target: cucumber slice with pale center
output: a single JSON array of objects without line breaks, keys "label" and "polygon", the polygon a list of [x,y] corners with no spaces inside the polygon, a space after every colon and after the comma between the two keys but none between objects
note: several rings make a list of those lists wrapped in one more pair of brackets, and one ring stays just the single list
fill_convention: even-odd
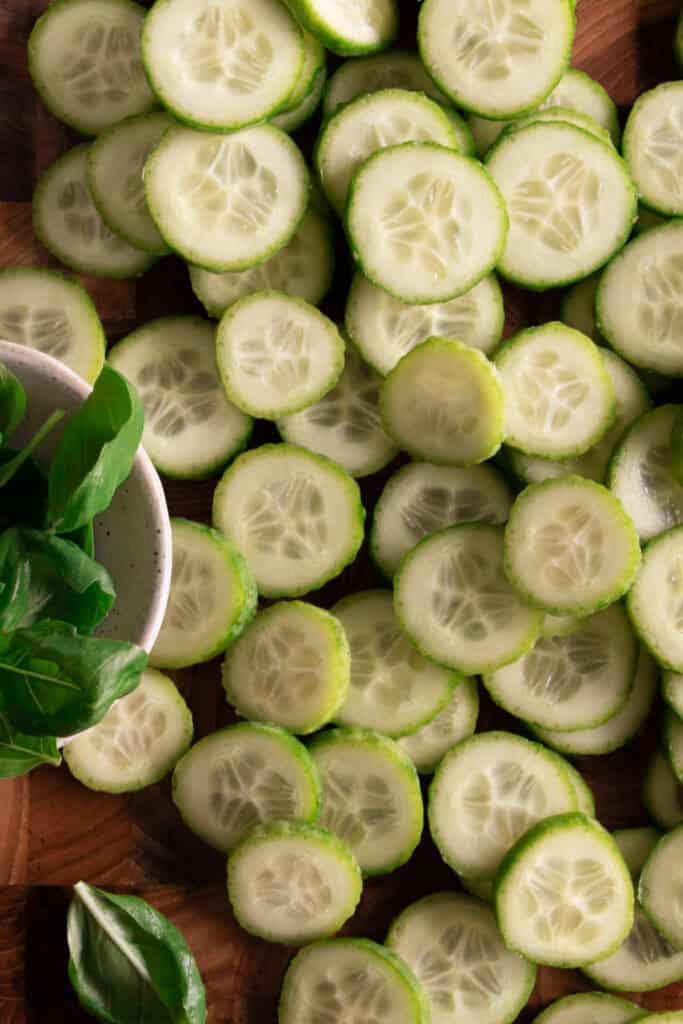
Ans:
[{"label": "cucumber slice with pale center", "polygon": [[534,1019],[533,1024],[630,1024],[643,1018],[647,1012],[635,1004],[603,992],[585,992],[564,997],[553,1003]]},{"label": "cucumber slice with pale center", "polygon": [[310,90],[296,106],[270,118],[270,123],[281,130],[290,133],[295,131],[311,118],[318,108],[322,99],[327,78],[327,68],[323,66],[318,72]]},{"label": "cucumber slice with pale center", "polygon": [[430,774],[434,771],[444,755],[454,746],[473,734],[476,728],[479,709],[479,697],[476,679],[468,677],[457,684],[448,703],[432,720],[412,734],[402,737],[397,743],[410,758],[420,774]]},{"label": "cucumber slice with pale center", "polygon": [[319,99],[325,82],[326,62],[326,51],[319,39],[304,30],[303,37],[304,57],[296,83],[286,102],[279,116],[285,116],[298,109],[314,90],[323,71],[322,82]]},{"label": "cucumber slice with pale center", "polygon": [[392,52],[344,61],[329,79],[323,105],[323,114],[326,119],[339,108],[359,96],[385,89],[401,89],[421,93],[443,104],[449,103],[448,98],[433,84],[416,53],[392,49]]},{"label": "cucumber slice with pale center", "polygon": [[667,703],[678,716],[679,718],[683,719],[683,673],[664,672],[662,678],[662,694],[664,699]]},{"label": "cucumber slice with pale center", "polygon": [[624,155],[639,190],[641,201],[664,216],[679,216],[683,214],[683,192],[680,181],[683,170],[683,82],[666,82],[640,95],[631,111],[624,131],[623,146]]},{"label": "cucumber slice with pale center", "polygon": [[672,470],[674,478],[679,485],[683,487],[683,409],[680,409],[674,422],[671,437],[672,461]]},{"label": "cucumber slice with pale center", "polygon": [[595,316],[595,301],[600,275],[598,271],[572,286],[563,296],[561,308],[561,319],[564,323],[586,335],[598,345],[605,343],[597,327]]},{"label": "cucumber slice with pale center", "polygon": [[596,817],[596,806],[594,797],[592,791],[582,775],[572,763],[564,758],[561,758],[562,765],[569,778],[574,790],[577,802],[577,810],[581,813],[585,814],[589,817]]},{"label": "cucumber slice with pale center", "polygon": [[395,0],[287,0],[288,5],[300,23],[321,41],[329,51],[340,56],[356,56],[373,53],[389,46],[395,35],[398,27],[398,10]]},{"label": "cucumber slice with pale center", "polygon": [[563,637],[568,636],[581,628],[581,619],[574,616],[560,616],[545,614],[542,627],[542,636],[547,637],[559,636]]},{"label": "cucumber slice with pale center", "polygon": [[614,838],[621,852],[627,867],[634,879],[638,878],[649,855],[661,836],[658,830],[649,826],[620,829],[613,832]]},{"label": "cucumber slice with pale center", "polygon": [[683,875],[681,868],[683,861],[683,826],[678,826],[660,838],[647,860],[641,873],[638,888],[638,895],[641,906],[660,935],[675,949],[683,952]]},{"label": "cucumber slice with pale center", "polygon": [[628,610],[635,627],[643,642],[663,667],[675,672],[683,672],[683,525],[661,535],[647,545],[644,552],[642,568],[628,596]]},{"label": "cucumber slice with pale center", "polygon": [[675,712],[668,708],[665,720],[664,729],[664,746],[671,766],[679,784],[683,784],[683,722]]},{"label": "cucumber slice with pale center", "polygon": [[522,130],[532,124],[562,122],[581,129],[596,137],[602,141],[611,144],[611,138],[608,131],[590,117],[577,111],[556,106],[552,106],[545,109],[541,109],[524,117],[511,122],[506,130],[506,135]]},{"label": "cucumber slice with pale center", "polygon": [[677,780],[667,756],[660,751],[656,751],[650,758],[644,775],[642,793],[643,802],[655,823],[663,829],[670,829],[683,822],[683,788]]},{"label": "cucumber slice with pale center", "polygon": [[[613,954],[584,968],[584,972],[592,982],[615,991],[634,992],[649,992],[683,980],[683,953],[676,951],[656,930],[640,906],[636,904],[634,924],[625,941]],[[656,1014],[657,1024],[662,1024],[667,1015]],[[640,1017],[643,1024],[649,1020],[654,1024],[655,1017]]]}]

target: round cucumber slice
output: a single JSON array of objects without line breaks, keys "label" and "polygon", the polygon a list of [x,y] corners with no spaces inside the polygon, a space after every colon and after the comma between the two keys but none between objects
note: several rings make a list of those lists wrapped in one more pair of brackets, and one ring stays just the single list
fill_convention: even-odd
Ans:
[{"label": "round cucumber slice", "polygon": [[171,589],[162,627],[150,655],[150,664],[160,668],[181,669],[205,662],[222,652],[239,636],[256,612],[257,594],[255,583],[246,562],[236,547],[219,533],[202,524],[175,517],[171,520],[173,552]]},{"label": "round cucumber slice", "polygon": [[360,3],[335,0],[287,0],[288,5],[300,23],[322,42],[327,49],[340,56],[357,56],[373,53],[389,47],[398,29],[398,11],[395,0],[364,0]]},{"label": "round cucumber slice", "polygon": [[648,812],[657,825],[664,829],[670,829],[683,822],[683,789],[678,782],[668,758],[660,751],[656,751],[651,757],[644,775],[642,797]]},{"label": "round cucumber slice", "polygon": [[683,487],[683,408],[678,411],[673,427],[671,437],[672,461],[672,471],[674,478],[679,485]]},{"label": "round cucumber slice", "polygon": [[214,494],[213,515],[215,527],[236,542],[254,573],[259,591],[265,598],[300,596],[322,585],[339,574],[356,556],[363,540],[365,515],[358,486],[343,469],[325,458],[287,444],[265,445],[239,456],[223,476]]},{"label": "round cucumber slice", "polygon": [[680,867],[683,853],[683,826],[678,826],[660,838],[647,860],[641,872],[638,888],[638,896],[641,906],[658,933],[676,950],[683,951],[683,920],[681,914],[681,903],[683,896]]},{"label": "round cucumber slice", "polygon": [[466,466],[484,462],[497,452],[503,442],[505,412],[503,388],[496,368],[483,353],[460,342],[443,338],[430,338],[405,355],[385,379],[380,389],[380,411],[385,428],[401,447],[415,457],[447,465]]},{"label": "round cucumber slice", "polygon": [[360,870],[349,848],[337,837],[325,829],[302,823],[277,822],[254,828],[238,845],[228,859],[227,882],[228,894],[237,922],[248,932],[269,941],[292,945],[300,945],[333,935],[354,912],[361,896],[362,878]]},{"label": "round cucumber slice", "polygon": [[359,96],[385,89],[401,89],[421,93],[443,104],[451,102],[434,84],[427,74],[417,54],[407,51],[393,50],[387,53],[345,61],[336,70],[328,82],[323,105],[323,117],[328,118],[339,108]]},{"label": "round cucumber slice", "polygon": [[643,554],[642,568],[628,596],[627,603],[629,614],[641,639],[662,666],[674,672],[683,672],[683,525],[661,535],[647,545]]},{"label": "round cucumber slice", "polygon": [[472,735],[476,728],[479,709],[479,697],[476,679],[466,678],[456,685],[446,706],[431,721],[415,732],[400,739],[397,743],[410,758],[420,774],[432,774],[444,755],[458,743]]},{"label": "round cucumber slice", "polygon": [[350,682],[351,656],[347,639],[339,620],[327,611],[300,601],[278,603],[261,611],[236,643],[227,651],[223,665],[223,683],[227,698],[242,716],[251,720],[271,722],[295,733],[304,734],[315,732],[332,719],[346,698]]},{"label": "round cucumber slice", "polygon": [[428,896],[408,906],[391,924],[386,942],[410,967],[424,987],[430,1007],[432,1024],[449,1024],[456,1020],[461,1024],[510,1024],[529,998],[536,979],[536,968],[532,963],[511,953],[506,949],[490,908],[470,896],[448,892]]},{"label": "round cucumber slice", "polygon": [[639,191],[641,201],[664,216],[679,216],[683,214],[683,196],[679,184],[681,165],[683,158],[683,82],[666,82],[640,95],[631,111],[624,131],[623,152]]},{"label": "round cucumber slice", "polygon": [[317,87],[318,82],[323,71],[322,82],[320,89],[320,98],[325,79],[326,67],[326,52],[323,43],[304,29],[303,34],[303,45],[304,51],[303,62],[294,88],[287,98],[286,105],[283,106],[281,114],[276,116],[284,116],[298,109]]},{"label": "round cucumber slice", "polygon": [[611,138],[609,132],[589,116],[578,111],[557,106],[541,107],[536,111],[509,123],[505,134],[510,134],[523,129],[533,124],[562,122],[581,129],[596,137],[602,141],[611,144]]},{"label": "round cucumber slice", "polygon": [[346,634],[351,652],[350,687],[344,702],[335,715],[335,720],[345,726],[367,728],[395,738],[412,733],[424,726],[445,708],[460,677],[454,672],[437,665],[423,657],[403,634],[394,612],[391,591],[371,590],[347,596],[334,606],[333,613],[339,620]]},{"label": "round cucumber slice", "polygon": [[655,227],[659,227],[669,222],[669,219],[655,212],[642,204],[639,204],[638,219],[634,227],[634,234],[639,235]]},{"label": "round cucumber slice", "polygon": [[144,8],[131,0],[58,0],[38,19],[29,37],[28,50],[29,70],[35,86],[45,104],[54,115],[82,134],[95,135],[128,116],[145,112],[154,105],[154,97],[149,87],[141,61],[140,36],[146,12]]},{"label": "round cucumber slice", "polygon": [[95,306],[85,289],[77,282],[59,273],[42,268],[17,266],[0,270],[0,337],[16,344],[22,344],[39,350],[61,361],[91,384],[97,379],[104,363],[106,341],[103,328]]},{"label": "round cucumber slice", "polygon": [[543,622],[541,635],[545,637],[551,637],[558,636],[565,637],[570,635],[581,628],[581,619],[573,616],[560,616],[545,614]]},{"label": "round cucumber slice", "polygon": [[199,317],[181,316],[154,320],[139,328],[116,345],[109,354],[109,363],[130,380],[140,394],[145,410],[144,446],[156,467],[167,476],[183,479],[200,479],[213,475],[245,446],[251,434],[252,420],[228,400],[219,381],[215,359],[215,326]]},{"label": "round cucumber slice", "polygon": [[494,881],[491,879],[480,879],[468,878],[464,876],[458,876],[460,883],[465,890],[473,896],[486,903],[492,903],[494,890]]},{"label": "round cucumber slice", "polygon": [[664,731],[664,743],[670,764],[679,784],[683,784],[683,721],[672,711],[668,708],[665,720]]},{"label": "round cucumber slice", "polygon": [[411,761],[392,740],[378,733],[357,729],[338,728],[324,732],[314,739],[309,748],[321,778],[323,795],[320,823],[345,841],[353,852],[362,871],[367,876],[389,873],[408,861],[419,843],[423,826],[423,805],[418,776]]},{"label": "round cucumber slice", "polygon": [[[675,951],[655,929],[640,906],[636,905],[633,927],[623,944],[610,956],[584,968],[584,972],[594,983],[615,991],[634,992],[648,992],[683,980],[683,953]],[[656,1014],[657,1024],[662,1024],[667,1015]],[[655,1017],[640,1017],[643,1024],[649,1020],[654,1024]]]},{"label": "round cucumber slice", "polygon": [[352,182],[346,216],[347,229],[355,258],[366,276],[375,284],[407,303],[423,304],[447,301],[470,290],[497,265],[505,244],[508,222],[506,208],[499,192],[488,173],[475,161],[432,143],[407,143],[376,152],[359,169]]},{"label": "round cucumber slice", "polygon": [[578,811],[592,818],[596,817],[596,809],[595,800],[592,791],[583,777],[571,762],[561,757],[562,765],[569,778],[575,793]]},{"label": "round cucumber slice", "polygon": [[634,879],[638,878],[645,862],[662,834],[657,829],[650,827],[634,827],[614,831],[613,836],[619,848],[628,869]]},{"label": "round cucumber slice", "polygon": [[598,1024],[630,1024],[643,1018],[647,1012],[635,1004],[603,992],[586,992],[572,995],[559,999],[534,1018],[533,1024],[587,1024],[592,1021]]},{"label": "round cucumber slice", "polygon": [[320,105],[323,95],[327,78],[326,67],[322,67],[318,72],[310,90],[297,105],[275,116],[270,118],[270,123],[284,132],[292,133],[312,117]]},{"label": "round cucumber slice", "polygon": [[429,789],[428,814],[431,835],[443,859],[454,871],[469,878],[493,878],[507,852],[533,825],[547,817],[577,810],[577,795],[562,759],[538,744],[507,732],[486,732],[464,740],[444,756],[437,769]]},{"label": "round cucumber slice", "polygon": [[186,825],[204,841],[222,852],[228,852],[258,824],[287,820],[312,822],[317,819],[320,806],[320,783],[316,769],[305,747],[281,728],[256,723],[245,723],[227,727],[204,738],[194,745],[177,764],[173,778],[173,800]]},{"label": "round cucumber slice", "polygon": [[166,776],[191,744],[193,732],[192,714],[172,681],[157,671],[148,668],[143,674],[139,685],[134,691],[114,703],[99,724],[72,738],[63,749],[64,758],[73,776],[90,789],[114,794],[135,791],[149,786]]},{"label": "round cucumber slice", "polygon": [[476,157],[476,149],[473,136],[468,124],[464,116],[447,104],[444,109],[447,116],[455,133],[458,151],[463,155],[469,157]]},{"label": "round cucumber slice", "polygon": [[597,327],[595,317],[595,302],[597,289],[601,274],[597,272],[572,286],[563,296],[561,308],[561,319],[564,323],[587,336],[597,344],[604,344],[604,340]]},{"label": "round cucumber slice", "polygon": [[676,714],[679,718],[683,719],[683,673],[664,672],[662,678],[662,694],[664,699],[669,706]]}]

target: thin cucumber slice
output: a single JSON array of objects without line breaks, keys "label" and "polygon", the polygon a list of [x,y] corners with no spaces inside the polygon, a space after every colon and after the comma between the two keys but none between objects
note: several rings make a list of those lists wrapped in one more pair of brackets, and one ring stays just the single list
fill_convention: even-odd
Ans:
[{"label": "thin cucumber slice", "polygon": [[317,110],[321,102],[323,95],[327,78],[326,67],[322,67],[318,72],[310,90],[296,106],[270,118],[270,123],[284,132],[291,133],[295,131],[311,118]]},{"label": "thin cucumber slice", "polygon": [[531,829],[508,853],[497,876],[495,896],[496,915],[506,945],[537,963],[561,967],[581,967],[611,955],[626,939],[634,923],[634,894],[632,880],[614,839],[597,821],[579,813],[569,813],[547,818]]},{"label": "thin cucumber slice", "polygon": [[680,409],[678,413],[673,426],[671,438],[672,460],[672,472],[675,479],[679,485],[683,487],[683,409]]},{"label": "thin cucumber slice", "polygon": [[651,827],[634,827],[614,831],[613,836],[621,852],[627,867],[634,879],[638,878],[649,855],[661,836],[660,832],[656,829]]},{"label": "thin cucumber slice", "polygon": [[560,616],[545,614],[543,622],[541,635],[545,637],[552,637],[557,636],[566,637],[577,631],[581,628],[581,619],[574,616]]},{"label": "thin cucumber slice", "polygon": [[327,611],[301,601],[278,602],[260,612],[241,637],[227,651],[223,665],[223,684],[227,698],[241,715],[251,720],[271,722],[297,734],[308,734],[316,731],[332,719],[345,700],[350,682],[351,658],[348,641],[339,620]]},{"label": "thin cucumber slice", "polygon": [[642,797],[648,812],[657,825],[664,829],[670,829],[683,822],[683,789],[678,782],[668,758],[660,751],[656,751],[651,758],[644,774]]},{"label": "thin cucumber slice", "polygon": [[510,134],[523,129],[532,124],[562,122],[580,128],[604,142],[612,144],[610,133],[591,117],[578,111],[558,106],[551,106],[541,108],[523,117],[511,122],[507,128],[505,133]]},{"label": "thin cucumber slice", "polygon": [[91,384],[97,379],[104,363],[106,341],[103,328],[95,306],[85,289],[77,282],[59,273],[44,268],[16,266],[0,270],[0,335],[3,339],[37,349],[61,361]]},{"label": "thin cucumber slice", "polygon": [[81,273],[99,277],[124,278],[139,276],[151,266],[156,257],[133,246],[109,230],[98,213],[88,188],[86,171],[91,146],[84,144],[73,148],[60,157],[43,175],[36,188],[33,198],[33,225],[35,233],[48,250],[68,267]]},{"label": "thin cucumber slice", "polygon": [[437,769],[429,790],[428,816],[431,835],[443,859],[452,869],[469,878],[494,878],[506,854],[530,828],[551,815],[563,814],[577,809],[577,795],[562,759],[540,745],[507,732],[486,732],[466,739],[446,754]]},{"label": "thin cucumber slice", "polygon": [[619,600],[630,588],[640,568],[641,558],[639,539],[634,525],[617,499],[606,487],[578,476],[571,475],[530,485],[521,493],[513,504],[505,531],[505,572],[527,601],[551,614],[586,616]]},{"label": "thin cucumber slice", "polygon": [[358,486],[343,469],[325,458],[286,444],[262,446],[238,457],[222,478],[214,494],[213,517],[215,527],[234,540],[247,559],[261,594],[270,598],[299,596],[319,587],[339,574],[355,557],[363,541],[365,515]]},{"label": "thin cucumber slice", "polygon": [[512,502],[511,492],[503,476],[491,464],[469,467],[445,467],[419,462],[402,467],[390,477],[375,507],[370,541],[372,556],[384,574],[390,578],[394,576],[404,555],[425,537],[448,526],[477,521],[497,525],[506,522]]},{"label": "thin cucumber slice", "polygon": [[246,562],[236,547],[219,533],[202,524],[179,518],[171,519],[173,552],[171,590],[161,629],[150,655],[150,664],[160,668],[180,669],[208,661],[226,649],[242,632],[256,612],[257,594],[255,583]]},{"label": "thin cucumber slice", "polygon": [[384,430],[379,411],[379,396],[381,377],[365,363],[352,345],[346,345],[345,366],[334,388],[318,401],[297,412],[279,419],[277,425],[283,440],[326,456],[339,464],[354,477],[361,478],[374,473],[385,467],[398,453],[397,446]]},{"label": "thin cucumber slice", "polygon": [[679,826],[660,838],[647,860],[641,872],[638,888],[638,896],[641,906],[659,934],[675,949],[683,952],[683,918],[681,914],[683,891],[680,868],[683,857],[683,826]]},{"label": "thin cucumber slice", "polygon": [[595,316],[595,302],[597,289],[601,274],[598,272],[573,285],[563,296],[561,308],[561,319],[564,323],[588,336],[597,344],[604,344],[604,340],[597,327]]},{"label": "thin cucumber slice", "polygon": [[662,678],[662,694],[664,699],[669,706],[676,714],[679,718],[683,719],[683,673],[664,672]]},{"label": "thin cucumber slice", "polygon": [[[636,905],[633,927],[624,943],[610,956],[584,968],[584,972],[592,982],[615,991],[634,992],[645,992],[659,989],[667,985],[683,980],[683,953],[675,951],[655,929],[640,906]],[[666,1019],[666,1015],[656,1014],[656,1022],[660,1024]],[[643,1024],[649,1020],[654,1024],[655,1017],[640,1017]]]},{"label": "thin cucumber slice", "polygon": [[630,1024],[643,1018],[647,1012],[635,1004],[606,993],[596,992],[586,992],[572,995],[559,999],[534,1018],[533,1024]]},{"label": "thin cucumber slice", "polygon": [[216,274],[196,266],[189,266],[190,281],[195,294],[211,317],[218,318],[239,299],[254,292],[268,290],[277,290],[317,305],[329,290],[334,269],[334,253],[329,222],[310,206],[290,241],[264,262],[248,270]]},{"label": "thin cucumber slice", "polygon": [[229,401],[224,392],[216,369],[215,354],[215,325],[198,316],[163,317],[149,322],[120,341],[109,353],[109,363],[130,380],[140,394],[146,413],[143,445],[157,468],[166,475],[183,479],[201,479],[216,473],[247,443],[252,431],[252,420]]},{"label": "thin cucumber slice", "polygon": [[458,876],[460,882],[463,888],[473,896],[486,903],[492,903],[494,891],[494,881],[491,879],[486,879],[468,878],[464,876]]},{"label": "thin cucumber slice", "polygon": [[164,255],[169,251],[147,208],[143,177],[144,166],[151,152],[174,122],[170,115],[163,113],[150,113],[129,118],[113,126],[101,135],[91,147],[87,167],[87,178],[89,190],[100,215],[109,228],[132,245],[156,255]]},{"label": "thin cucumber slice", "polygon": [[569,778],[575,793],[577,804],[577,810],[589,817],[596,817],[596,809],[595,800],[592,791],[583,777],[572,763],[562,758],[562,765]]},{"label": "thin cucumber slice", "polygon": [[391,591],[373,590],[347,596],[334,606],[333,613],[339,620],[346,634],[351,652],[351,673],[349,690],[345,701],[334,716],[341,725],[372,729],[394,738],[413,733],[433,720],[448,704],[455,686],[461,682],[458,674],[435,664],[422,656],[403,633],[394,613]]},{"label": "thin cucumber slice", "polygon": [[393,40],[398,28],[398,10],[395,0],[364,0],[360,3],[349,3],[336,0],[287,0],[288,5],[300,23],[323,43],[328,50],[340,56],[360,56],[377,52],[388,47]]},{"label": "thin cucumber slice", "polygon": [[285,5],[272,0],[194,0],[190,9],[183,0],[157,0],[146,19],[142,39],[143,58],[151,86],[161,101],[178,120],[211,131],[231,131],[260,121],[283,108],[296,85],[304,63],[304,35]]},{"label": "thin cucumber slice", "polygon": [[401,447],[415,457],[446,465],[467,466],[484,462],[498,451],[503,441],[505,412],[503,388],[496,368],[483,353],[458,341],[431,337],[404,356],[384,380],[380,390],[380,411],[385,428]]},{"label": "thin cucumber slice", "polygon": [[627,242],[637,215],[637,194],[626,165],[610,144],[581,129],[563,122],[535,124],[502,137],[487,156],[486,165],[506,201],[510,219],[510,229],[499,269],[501,274],[524,287],[540,291],[573,283],[603,266]]},{"label": "thin cucumber slice", "polygon": [[447,105],[445,108],[445,112],[455,133],[458,151],[463,155],[469,157],[476,157],[476,148],[473,136],[469,126],[462,114],[461,114],[452,107]]},{"label": "thin cucumber slice", "polygon": [[216,345],[216,357],[220,376],[229,398],[245,412],[261,418],[274,419],[296,412],[318,401],[336,386],[344,368],[345,346],[337,327],[316,308],[303,300],[275,291],[261,291],[242,297],[226,311],[219,324]]},{"label": "thin cucumber slice", "polygon": [[634,227],[634,234],[639,235],[653,228],[662,226],[668,223],[669,219],[655,212],[642,204],[639,204],[638,219]]},{"label": "thin cucumber slice", "polygon": [[46,105],[53,114],[83,135],[95,135],[128,116],[145,112],[153,107],[154,101],[141,61],[140,36],[146,12],[144,8],[131,0],[58,0],[38,19],[29,37],[28,50],[29,70],[35,86]]},{"label": "thin cucumber slice", "polygon": [[679,526],[659,536],[648,544],[643,554],[642,568],[628,596],[627,603],[629,614],[641,639],[662,666],[674,672],[683,672],[683,526]]},{"label": "thin cucumber slice", "polygon": [[510,1024],[529,998],[536,979],[536,969],[533,964],[506,950],[491,909],[478,900],[461,894],[443,892],[428,896],[408,906],[391,924],[386,942],[409,966],[423,985],[430,1005],[432,1024],[451,1024],[456,1020],[461,1024]]},{"label": "thin cucumber slice", "polygon": [[146,669],[136,690],[114,703],[103,719],[95,726],[72,739],[63,747],[64,758],[73,776],[90,789],[114,794],[139,790],[149,786],[166,776],[191,744],[193,732],[192,714],[172,681],[154,669]]},{"label": "thin cucumber slice", "polygon": [[313,944],[300,951],[290,964],[284,979],[278,1009],[278,1024],[302,1024],[306,1021],[332,1021],[336,1024],[355,1024],[359,1013],[367,1015],[369,1020],[385,1020],[394,1024],[429,1024],[429,1011],[422,986],[400,958],[382,946],[366,939],[340,938]]},{"label": "thin cucumber slice", "polygon": [[292,238],[305,214],[309,197],[309,177],[304,159],[296,144],[281,130],[266,123],[231,134],[211,134],[180,126],[169,129],[145,165],[144,180],[148,207],[161,235],[168,246],[189,262],[215,272],[246,270],[270,258]]},{"label": "thin cucumber slice", "polygon": [[683,82],[667,82],[640,95],[631,111],[624,131],[623,152],[639,191],[641,202],[664,216],[679,216],[683,214],[683,196],[680,186],[680,176],[683,159]]},{"label": "thin cucumber slice", "polygon": [[489,672],[517,660],[533,646],[542,625],[542,613],[526,606],[506,578],[503,569],[503,531],[501,527],[477,523],[454,526],[427,537],[405,556],[395,578],[394,598],[397,615],[405,630],[423,654],[466,675]]},{"label": "thin cucumber slice", "polygon": [[438,336],[457,340],[488,355],[496,347],[502,335],[504,320],[503,298],[499,283],[493,274],[486,276],[472,289],[461,296],[444,303],[413,305],[402,302],[367,280],[360,272],[354,276],[347,302],[345,320],[346,329],[366,360],[382,375],[388,374],[403,357],[428,338]]},{"label": "thin cucumber slice", "polygon": [[340,65],[329,79],[323,104],[323,116],[328,119],[339,108],[359,96],[385,89],[397,88],[421,93],[443,104],[449,103],[448,99],[434,84],[427,74],[417,54],[408,51],[392,50],[391,52],[347,61]]},{"label": "thin cucumber slice", "polygon": [[322,84],[320,88],[320,97],[325,83],[326,63],[326,51],[321,42],[314,36],[304,30],[303,37],[304,56],[300,71],[294,88],[287,98],[286,104],[282,109],[281,116],[291,113],[299,108],[303,101],[307,99],[316,88],[322,72]]},{"label": "thin cucumber slice", "polygon": [[377,152],[362,165],[352,182],[346,216],[346,224],[354,255],[366,277],[402,301],[417,304],[445,302],[470,290],[497,265],[505,245],[508,225],[508,216],[501,195],[487,172],[473,160],[431,143],[407,143]]},{"label": "thin cucumber slice", "polygon": [[204,738],[192,747],[176,766],[173,778],[173,800],[186,825],[204,841],[222,852],[228,852],[257,825],[278,820],[313,822],[317,819],[320,807],[320,783],[316,769],[305,746],[282,729],[257,723],[245,723],[227,727]]},{"label": "thin cucumber slice", "polygon": [[415,732],[400,739],[397,743],[410,758],[420,774],[432,774],[443,757],[450,749],[475,732],[479,709],[479,698],[477,682],[475,678],[465,678],[456,686],[448,703],[431,721]]},{"label": "thin cucumber slice", "polygon": [[672,710],[668,708],[665,720],[664,731],[664,743],[671,767],[679,784],[683,784],[683,721]]}]

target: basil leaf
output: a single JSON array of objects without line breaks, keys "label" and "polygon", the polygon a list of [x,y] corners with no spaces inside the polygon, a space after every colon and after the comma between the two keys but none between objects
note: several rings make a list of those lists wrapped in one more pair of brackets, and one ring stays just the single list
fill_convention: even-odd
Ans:
[{"label": "basil leaf", "polygon": [[91,394],[65,426],[50,467],[48,482],[48,524],[61,533],[69,533],[86,524],[108,507],[116,490],[128,476],[142,436],[144,417],[142,405],[133,387],[117,372],[105,364]]},{"label": "basil leaf", "polygon": [[11,434],[24,417],[26,406],[26,396],[23,386],[16,376],[5,365],[0,363],[0,433],[4,440]]},{"label": "basil leaf", "polygon": [[135,645],[100,638],[80,636],[72,625],[46,619],[31,627],[17,630],[0,648],[0,698],[9,719],[15,728],[31,735],[65,735],[85,729],[100,721],[114,701],[135,689],[147,663],[147,654]]},{"label": "basil leaf", "polygon": [[14,548],[11,536],[14,531],[8,531],[0,537],[0,632],[10,633],[19,628],[28,614],[31,580],[31,568],[29,560],[21,551]]},{"label": "basil leaf", "polygon": [[57,748],[56,741],[53,737],[39,737],[22,734],[14,729],[5,713],[0,710],[0,778],[10,778],[24,774],[43,764],[58,766],[61,762],[61,757]]},{"label": "basil leaf", "polygon": [[91,558],[95,558],[94,524],[92,520],[63,537],[70,540],[80,548]]},{"label": "basil leaf", "polygon": [[15,475],[47,436],[63,417],[65,413],[61,410],[55,410],[47,419],[27,444],[11,458],[0,467],[0,488],[5,486]]},{"label": "basil leaf", "polygon": [[182,935],[164,916],[139,897],[113,895],[79,881],[74,888],[74,896],[68,912],[67,937],[70,952],[69,977],[84,1009],[107,1024],[205,1024],[206,1012],[204,986],[193,956]]}]

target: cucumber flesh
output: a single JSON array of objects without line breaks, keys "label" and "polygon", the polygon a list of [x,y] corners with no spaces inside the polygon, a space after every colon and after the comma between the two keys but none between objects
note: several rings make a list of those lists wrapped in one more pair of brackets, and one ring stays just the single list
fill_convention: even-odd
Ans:
[{"label": "cucumber flesh", "polygon": [[683,783],[683,720],[669,708],[665,717],[664,733],[665,749],[672,769],[679,783]]},{"label": "cucumber flesh", "polygon": [[558,1000],[545,1009],[541,1014],[534,1018],[533,1024],[630,1024],[643,1018],[647,1012],[635,1004],[608,994],[599,992],[590,992],[571,995]]},{"label": "cucumber flesh", "polygon": [[661,836],[660,832],[654,828],[646,826],[621,829],[612,833],[621,852],[625,862],[633,878],[638,879],[643,866],[652,850]]},{"label": "cucumber flesh", "polygon": [[590,117],[577,111],[556,106],[545,109],[541,109],[526,116],[511,122],[506,130],[507,135],[523,129],[532,124],[562,122],[581,129],[596,137],[604,142],[611,143],[611,139],[608,131]]},{"label": "cucumber flesh", "polygon": [[638,888],[638,895],[641,906],[660,935],[675,949],[683,952],[683,928],[681,920],[681,884],[680,867],[683,850],[683,828],[679,826],[660,838],[647,860],[641,873]]},{"label": "cucumber flesh", "polygon": [[601,273],[597,272],[572,286],[564,295],[561,308],[561,319],[564,323],[588,336],[598,345],[605,343],[597,327],[595,315],[595,300]]},{"label": "cucumber flesh", "polygon": [[270,118],[270,123],[284,132],[291,133],[295,131],[311,118],[317,110],[322,99],[327,77],[326,67],[322,67],[319,71],[308,94],[294,107]]},{"label": "cucumber flesh", "polygon": [[630,616],[642,640],[660,664],[673,672],[683,672],[683,525],[660,535],[645,548],[642,568],[628,596],[627,604]]},{"label": "cucumber flesh", "polygon": [[664,699],[679,718],[683,719],[683,673],[665,672],[662,678],[662,694]]},{"label": "cucumber flesh", "polygon": [[399,739],[398,744],[410,758],[420,774],[430,774],[434,772],[439,762],[450,749],[473,734],[476,728],[479,706],[479,697],[476,679],[468,678],[457,684],[447,705],[431,721],[415,732]]},{"label": "cucumber flesh", "polygon": [[660,751],[656,751],[651,757],[644,775],[642,797],[649,814],[658,826],[663,829],[670,829],[683,822],[683,790],[676,777],[667,756]]},{"label": "cucumber flesh", "polygon": [[323,105],[323,115],[327,119],[340,107],[359,96],[380,90],[394,88],[419,92],[438,102],[446,104],[450,101],[434,84],[427,74],[418,56],[412,52],[393,50],[391,52],[347,61],[340,65],[329,79]]},{"label": "cucumber flesh", "polygon": [[[584,968],[584,972],[592,982],[615,991],[634,992],[646,992],[656,990],[673,983],[683,980],[683,953],[676,951],[656,930],[640,906],[636,904],[634,924],[625,941],[613,954]],[[661,1024],[662,1015],[656,1014],[657,1024]],[[654,1024],[654,1018],[644,1017],[642,1021],[652,1020]]]},{"label": "cucumber flesh", "polygon": [[389,46],[398,29],[398,11],[395,0],[365,0],[361,3],[340,2],[336,0],[286,0],[301,25],[322,41],[327,49],[340,56],[359,56],[376,52]]},{"label": "cucumber flesh", "polygon": [[638,188],[642,202],[664,216],[679,216],[683,214],[683,202],[679,182],[682,138],[683,104],[683,82],[667,82],[641,94],[632,108],[624,131],[623,146],[624,155]]}]

